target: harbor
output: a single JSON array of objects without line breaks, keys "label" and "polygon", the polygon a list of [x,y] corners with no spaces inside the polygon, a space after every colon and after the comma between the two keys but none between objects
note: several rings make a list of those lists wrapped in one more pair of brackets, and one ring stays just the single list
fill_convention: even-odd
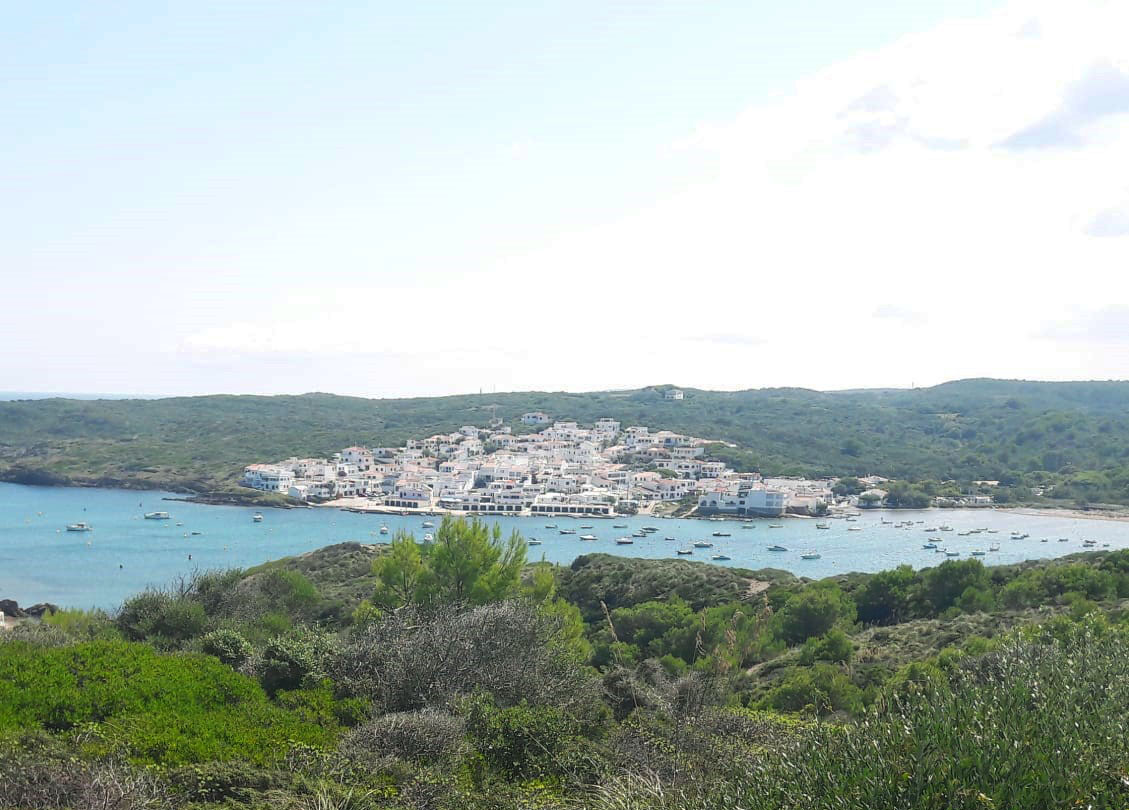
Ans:
[{"label": "harbor", "polygon": [[[125,597],[149,586],[163,586],[194,571],[246,567],[340,542],[386,543],[402,531],[421,541],[439,528],[440,516],[363,514],[328,508],[266,511],[258,521],[255,510],[246,507],[212,506],[175,501],[172,493],[76,488],[49,488],[0,483],[0,595],[28,603],[45,601],[68,606],[113,608]],[[481,519],[501,525],[504,534],[517,530],[530,542],[529,557],[569,565],[578,555],[604,552],[629,557],[676,558],[751,569],[771,567],[814,578],[852,571],[874,572],[906,564],[915,568],[932,567],[947,559],[975,557],[990,566],[1106,549],[1129,548],[1129,528],[1122,522],[993,509],[943,510],[864,510],[857,517],[827,520],[828,529],[818,530],[813,519],[674,519],[643,515],[598,521],[583,518],[487,516]],[[90,531],[67,531],[68,525],[86,523]],[[168,513],[169,519],[145,519],[146,513]],[[934,541],[942,550],[922,547]]]}]

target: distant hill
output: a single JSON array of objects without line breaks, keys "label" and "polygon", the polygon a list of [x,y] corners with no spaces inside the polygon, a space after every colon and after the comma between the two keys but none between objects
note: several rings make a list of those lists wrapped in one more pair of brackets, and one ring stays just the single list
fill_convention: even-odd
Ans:
[{"label": "distant hill", "polygon": [[522,413],[534,410],[585,422],[604,416],[736,443],[725,457],[733,464],[771,474],[851,475],[873,473],[908,479],[992,479],[1014,484],[1058,483],[1057,492],[1066,497],[1125,502],[1129,497],[1129,382],[1042,382],[970,379],[914,390],[881,389],[832,392],[773,388],[726,392],[686,389],[683,401],[665,400],[663,385],[637,390],[581,393],[535,392],[376,400],[317,393],[294,396],[210,396],[139,400],[79,400],[58,398],[0,403],[0,477],[43,482],[164,486],[203,492],[232,488],[244,464],[296,455],[323,455],[352,444],[387,445],[472,423],[484,426],[494,414],[513,426]]}]

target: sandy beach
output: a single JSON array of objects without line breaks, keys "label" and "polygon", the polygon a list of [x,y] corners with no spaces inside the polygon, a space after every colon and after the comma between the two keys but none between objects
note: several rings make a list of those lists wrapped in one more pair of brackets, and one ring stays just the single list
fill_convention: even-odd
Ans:
[{"label": "sandy beach", "polygon": [[1092,510],[1045,508],[1036,508],[1021,507],[1017,508],[1000,509],[1010,513],[1040,517],[1055,517],[1122,522],[1129,522],[1129,512],[1096,509]]}]

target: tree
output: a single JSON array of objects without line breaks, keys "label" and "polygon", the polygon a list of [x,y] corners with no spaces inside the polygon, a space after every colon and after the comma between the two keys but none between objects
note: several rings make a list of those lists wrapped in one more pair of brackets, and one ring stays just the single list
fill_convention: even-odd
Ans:
[{"label": "tree", "polygon": [[860,622],[880,624],[895,623],[909,618],[911,592],[918,579],[911,566],[902,565],[895,569],[879,572],[870,577],[855,595],[858,618]]},{"label": "tree", "polygon": [[423,560],[419,546],[410,535],[401,531],[395,536],[388,553],[376,559],[373,564],[373,571],[377,578],[377,585],[372,598],[372,603],[382,609],[393,609],[400,606],[418,601],[421,584],[425,571]]},{"label": "tree", "polygon": [[434,542],[419,545],[411,535],[401,534],[396,537],[389,552],[374,562],[373,569],[378,581],[372,597],[372,605],[384,611],[410,604],[433,605],[448,603],[479,605],[502,600],[519,592],[521,571],[526,561],[527,544],[516,531],[504,542],[498,524],[491,530],[481,521],[446,517],[437,531]]},{"label": "tree", "polygon": [[854,623],[856,612],[855,603],[833,582],[822,581],[811,585],[790,597],[781,614],[781,636],[790,644],[802,642],[811,637],[824,635],[838,624],[850,625]]},{"label": "tree", "polygon": [[426,602],[464,603],[478,605],[501,600],[518,591],[521,571],[526,561],[527,546],[520,534],[514,531],[508,540],[503,543],[501,527],[496,523],[491,531],[482,520],[445,517],[432,544],[426,545],[426,564],[421,583],[421,594]]}]

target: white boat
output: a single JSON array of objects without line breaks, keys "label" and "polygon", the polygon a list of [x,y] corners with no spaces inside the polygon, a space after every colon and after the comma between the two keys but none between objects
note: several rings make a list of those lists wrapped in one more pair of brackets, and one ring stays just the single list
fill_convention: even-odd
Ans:
[{"label": "white boat", "polygon": [[426,542],[431,542],[435,539],[431,533],[426,533],[423,537],[423,541]]},{"label": "white boat", "polygon": [[634,540],[630,537],[620,537],[615,540],[617,545],[629,545],[634,543]]},{"label": "white boat", "polygon": [[710,548],[713,546],[713,542],[703,541],[695,541],[692,545],[696,548]]},{"label": "white boat", "polygon": [[783,524],[770,524],[768,528],[775,529],[783,528]]},{"label": "white boat", "polygon": [[773,552],[785,552],[789,550],[785,547],[776,543],[775,545],[770,546],[766,549]]},{"label": "white boat", "polygon": [[93,529],[91,525],[84,522],[78,522],[73,524],[68,524],[66,527],[66,531],[71,532],[87,532]]},{"label": "white boat", "polygon": [[434,523],[430,521],[426,521],[422,523],[422,528],[434,528]]},{"label": "white boat", "polygon": [[641,531],[635,531],[632,536],[639,538],[644,538],[649,536],[647,532]]},{"label": "white boat", "polygon": [[561,529],[558,534],[565,535],[575,535],[577,531],[570,529]]},{"label": "white boat", "polygon": [[580,535],[579,539],[583,541],[594,541],[598,539],[595,535],[590,534]]},{"label": "white boat", "polygon": [[924,549],[937,549],[938,545],[933,542],[928,542],[921,547]]},{"label": "white boat", "polygon": [[744,529],[754,529],[756,525],[745,523],[747,524],[742,524],[741,528]]},{"label": "white boat", "polygon": [[546,524],[545,528],[549,529],[553,529],[557,528],[557,524]]},{"label": "white boat", "polygon": [[952,527],[947,525],[943,525],[939,527],[940,532],[941,531],[948,532],[954,531]]},{"label": "white boat", "polygon": [[808,560],[815,560],[821,558],[821,554],[817,552],[805,552],[801,554],[801,559]]},{"label": "white boat", "polygon": [[731,537],[731,533],[726,532],[717,531],[712,533],[712,536],[717,537]]},{"label": "white boat", "polygon": [[578,528],[583,529],[591,529],[594,527],[591,525],[583,524]]},{"label": "white boat", "polygon": [[997,552],[1000,550],[1000,546],[997,542],[990,545],[988,552]]},{"label": "white boat", "polygon": [[958,551],[946,551],[944,552],[947,557],[956,557],[960,556],[960,552]]},{"label": "white boat", "polygon": [[711,556],[711,559],[717,561],[724,561],[732,559],[727,555],[723,553],[719,553]]},{"label": "white boat", "polygon": [[626,525],[628,524],[613,524],[613,528],[621,529],[629,527]]},{"label": "white boat", "polygon": [[169,520],[171,515],[167,512],[158,511],[156,512],[149,512],[144,514],[144,519],[157,520]]},{"label": "white boat", "polygon": [[830,530],[830,524],[826,523],[817,523],[815,528],[822,530]]},{"label": "white boat", "polygon": [[543,541],[534,538],[530,538],[527,542],[527,545],[533,546],[537,545],[541,545]]},{"label": "white boat", "polygon": [[676,553],[679,555],[693,555],[693,549],[678,549]]},{"label": "white boat", "polygon": [[862,531],[862,527],[854,526],[848,527],[847,531]]},{"label": "white boat", "polygon": [[386,525],[382,525],[379,530],[380,534],[384,535],[389,533],[389,527]]}]

